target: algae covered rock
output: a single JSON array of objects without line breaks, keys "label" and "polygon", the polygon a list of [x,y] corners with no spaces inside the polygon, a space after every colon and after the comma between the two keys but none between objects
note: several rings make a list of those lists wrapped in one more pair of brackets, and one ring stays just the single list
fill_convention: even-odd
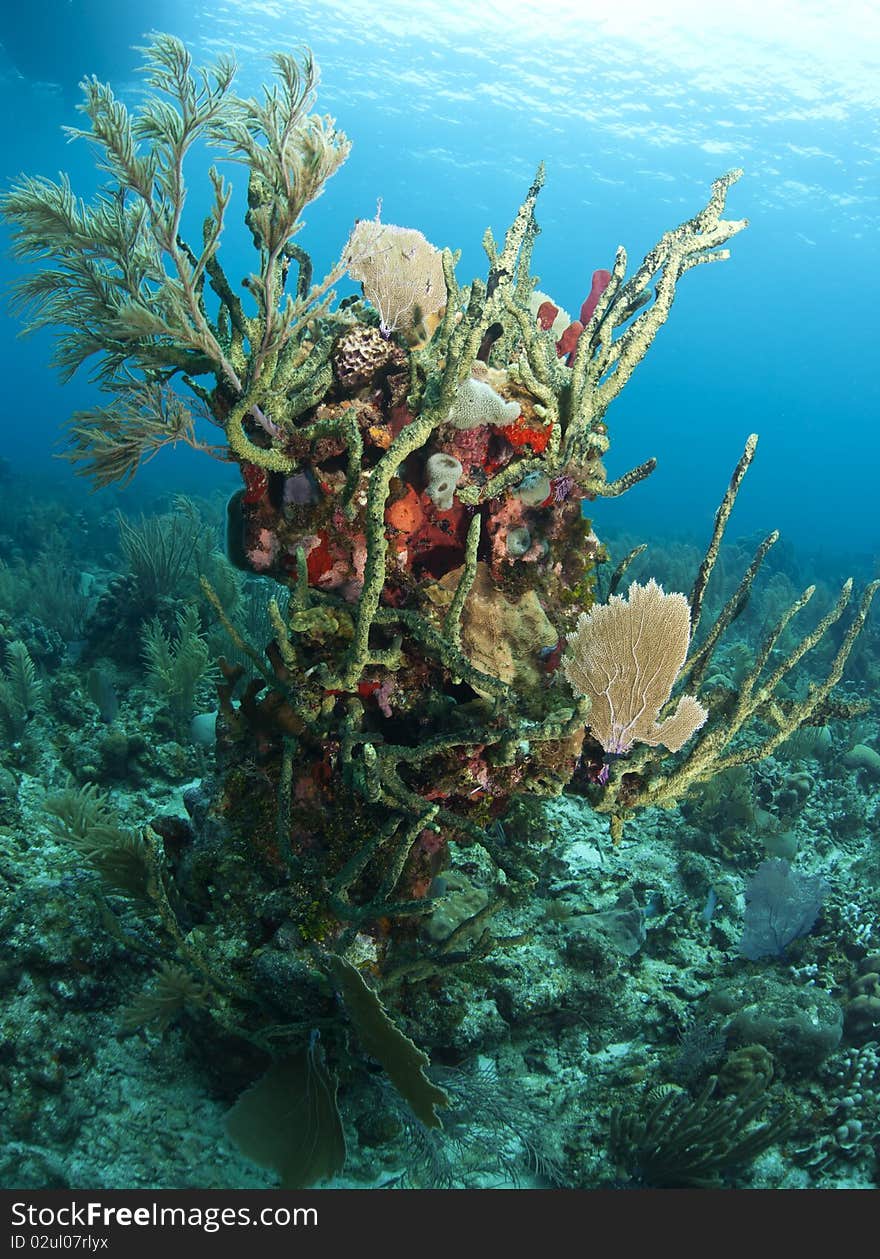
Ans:
[{"label": "algae covered rock", "polygon": [[742,1045],[763,1045],[772,1055],[781,1070],[796,1074],[808,1073],[824,1061],[839,1045],[843,1027],[843,1012],[831,995],[818,987],[799,987],[771,976],[753,976],[717,987],[709,997],[709,1009],[726,1018],[725,1029],[730,1040]]}]

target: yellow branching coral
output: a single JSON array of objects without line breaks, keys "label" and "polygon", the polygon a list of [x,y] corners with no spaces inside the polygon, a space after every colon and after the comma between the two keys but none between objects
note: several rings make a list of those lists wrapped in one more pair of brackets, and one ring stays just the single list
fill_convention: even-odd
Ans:
[{"label": "yellow branching coral", "polygon": [[[620,839],[625,822],[635,811],[649,806],[672,807],[696,786],[735,766],[753,763],[770,755],[798,729],[822,722],[832,691],[841,679],[847,661],[880,586],[880,579],[868,584],[824,677],[811,683],[804,698],[784,701],[779,694],[780,685],[808,652],[815,648],[844,614],[852,598],[852,579],[845,582],[834,605],[790,651],[777,654],[780,640],[791,622],[813,597],[815,586],[808,587],[767,632],[750,668],[735,691],[710,697],[708,717],[689,732],[701,731],[676,763],[652,750],[651,740],[641,739],[643,745],[610,766],[603,793],[595,805],[597,811],[610,814],[612,837]],[[780,535],[774,530],[760,543],[747,570],[699,645],[677,664],[677,681],[696,690],[702,683],[719,641],[746,605],[755,578],[766,555]],[[686,605],[693,633],[700,622],[704,595],[741,482],[754,456],[758,436],[750,435],[716,514],[713,534]],[[601,708],[595,718],[590,714],[591,732],[603,745]],[[678,749],[664,739],[670,751]]]},{"label": "yellow branching coral", "polygon": [[690,609],[686,597],[679,593],[666,593],[653,578],[645,586],[632,582],[627,599],[613,594],[608,602],[580,615],[561,665],[574,692],[591,700],[589,723],[592,735],[608,753],[626,754],[636,742],[678,751],[705,722],[709,712],[691,695],[682,696],[674,712],[658,723],[658,713],[666,703],[687,656],[690,640]]}]

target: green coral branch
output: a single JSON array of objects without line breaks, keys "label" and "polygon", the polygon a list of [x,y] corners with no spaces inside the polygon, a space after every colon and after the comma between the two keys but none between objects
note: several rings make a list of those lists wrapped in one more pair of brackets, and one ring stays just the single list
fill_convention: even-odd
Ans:
[{"label": "green coral branch", "polygon": [[[814,649],[842,617],[852,598],[852,580],[845,581],[834,605],[767,676],[765,672],[775,647],[793,618],[807,605],[815,590],[808,586],[769,630],[731,706],[709,713],[709,721],[690,743],[684,756],[673,766],[652,747],[641,748],[632,756],[619,759],[611,768],[608,785],[596,806],[597,811],[611,814],[612,836],[620,838],[626,818],[635,810],[650,806],[669,806],[683,798],[694,785],[705,782],[725,770],[767,758],[798,729],[810,723],[841,678],[852,648],[866,621],[880,581],[869,583],[823,681],[811,684],[807,696],[784,707],[776,700],[779,686],[807,653]],[[746,604],[753,581],[763,560],[778,535],[774,532],[760,544],[736,591],[726,603],[704,643],[698,648],[680,671],[679,680],[687,679],[692,687],[699,681],[722,634]],[[754,451],[754,436],[747,443],[716,517],[716,526],[694,587],[700,605],[707,572],[711,571],[736,494]],[[751,740],[741,737],[753,721],[772,727],[769,734]]]},{"label": "green coral branch", "polygon": [[[747,221],[722,219],[728,188],[739,179],[743,171],[734,170],[714,181],[707,205],[693,217],[662,236],[630,279],[624,282],[627,258],[622,248],[617,251],[611,279],[579,341],[572,368],[570,415],[562,451],[563,463],[577,466],[588,462],[603,452],[601,425],[607,409],[623,389],[669,315],[679,279],[695,265],[729,258],[729,250],[718,248],[747,225]],[[631,315],[646,302],[651,303],[630,323]],[[652,298],[648,287],[656,281]]]},{"label": "green coral branch", "polygon": [[411,610],[378,607],[375,614],[374,623],[388,625],[399,624],[405,627],[452,675],[465,681],[476,691],[490,693],[502,699],[511,695],[511,688],[504,682],[493,675],[485,673],[472,664],[450,637],[446,637],[432,626],[426,618]]},{"label": "green coral branch", "polygon": [[376,853],[388,842],[392,839],[398,828],[401,816],[394,814],[378,827],[374,834],[346,863],[329,884],[330,891],[336,899],[333,906],[336,913],[340,901],[346,915],[353,908],[346,895],[347,891],[361,876]]},{"label": "green coral branch", "polygon": [[596,475],[590,471],[585,479],[585,488],[597,496],[605,498],[618,497],[651,474],[657,466],[657,461],[653,456],[615,480],[610,482],[604,479],[604,474]]},{"label": "green coral branch", "polygon": [[388,543],[385,524],[385,512],[391,481],[406,458],[424,445],[437,423],[436,414],[429,410],[403,428],[371,473],[367,505],[367,552],[364,571],[364,584],[358,606],[352,645],[338,677],[331,685],[331,689],[351,690],[357,685],[363,670],[371,658],[369,640],[371,627],[375,619],[385,581]]},{"label": "green coral branch", "polygon": [[[695,635],[700,623],[705,592],[720,551],[721,542],[740,487],[754,457],[758,441],[758,435],[753,433],[747,438],[743,452],[735,467],[728,486],[716,511],[711,539],[693,585],[689,599],[691,611],[691,635]],[[764,552],[779,538],[776,532],[764,545]]]},{"label": "green coral branch", "polygon": [[244,428],[244,420],[253,414],[254,407],[261,405],[250,392],[232,407],[226,420],[225,430],[228,443],[231,450],[240,461],[251,463],[270,471],[289,473],[296,469],[296,460],[276,449],[257,446],[248,436]]},{"label": "green coral branch", "polygon": [[341,433],[346,441],[347,451],[347,462],[346,479],[343,491],[344,509],[348,518],[353,519],[355,507],[353,500],[360,478],[363,453],[363,439],[357,419],[357,406],[351,406],[335,420],[321,420],[302,431],[311,440],[320,436]]},{"label": "green coral branch", "polygon": [[756,575],[768,551],[779,539],[779,531],[774,531],[762,540],[734,593],[730,596],[699,649],[685,663],[678,676],[679,682],[684,683],[687,679],[693,691],[701,684],[716,647],[726,630],[744,608]]},{"label": "green coral branch", "polygon": [[[28,330],[49,326],[56,331],[55,361],[65,379],[92,358],[101,387],[118,392],[138,378],[150,384],[183,371],[187,379],[212,373],[233,410],[228,439],[235,456],[271,469],[289,470],[291,462],[281,451],[263,452],[243,431],[244,418],[267,400],[276,404],[276,425],[311,407],[329,385],[326,352],[310,358],[300,347],[333,300],[331,287],[342,271],[338,266],[317,286],[304,286],[312,271],[304,253],[290,244],[304,206],[315,199],[349,153],[349,143],[328,118],[307,114],[318,78],[310,54],[275,56],[276,82],[259,101],[233,95],[234,60],[222,56],[208,69],[195,69],[183,43],[169,35],[158,35],[146,49],[144,69],[150,91],[133,112],[96,78],[85,81],[82,109],[89,126],[67,128],[72,138],[87,138],[97,146],[98,164],[112,178],[116,190],[102,191],[91,205],[76,199],[66,176],[57,181],[23,178],[0,201],[17,257],[37,261],[40,270],[17,285],[15,301],[28,315]],[[213,202],[203,224],[201,250],[195,252],[180,235],[181,219],[188,192],[183,170],[195,144],[208,142],[249,167],[253,188],[247,219],[260,254],[259,271],[247,282],[258,312],[249,317],[216,256],[232,189],[212,167]],[[132,458],[112,462],[96,430],[80,425],[76,432],[78,462],[102,484],[131,476]],[[291,259],[299,263],[296,297],[283,294]],[[219,300],[217,318],[211,318],[203,300],[206,280]],[[99,447],[96,460],[87,457],[91,435]]]},{"label": "green coral branch", "polygon": [[462,487],[457,493],[459,500],[469,506],[479,505],[499,496],[508,488],[519,483],[530,471],[546,471],[547,461],[542,455],[514,460],[482,485],[471,485]]},{"label": "green coral branch", "polygon": [[526,196],[505,236],[504,246],[499,254],[490,228],[484,235],[483,244],[490,262],[490,289],[494,285],[503,286],[517,279],[518,266],[522,266],[522,274],[527,275],[533,240],[538,231],[534,216],[536,200],[545,182],[545,166],[541,161]]},{"label": "green coral branch", "polygon": [[454,595],[443,624],[443,634],[456,649],[460,648],[461,630],[461,617],[465,602],[475,580],[477,569],[477,557],[481,528],[481,517],[475,513],[470,523],[466,540],[464,565]]}]

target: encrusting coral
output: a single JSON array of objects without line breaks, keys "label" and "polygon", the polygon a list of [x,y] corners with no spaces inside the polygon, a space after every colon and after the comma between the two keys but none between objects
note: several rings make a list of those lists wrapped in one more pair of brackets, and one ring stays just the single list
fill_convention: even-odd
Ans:
[{"label": "encrusting coral", "polygon": [[[575,777],[618,830],[635,807],[678,800],[691,784],[776,747],[802,723],[817,719],[867,613],[871,586],[823,684],[788,708],[774,698],[776,684],[842,613],[850,593],[765,680],[759,678],[791,614],[776,628],[736,697],[707,712],[695,696],[716,642],[741,608],[770,536],[717,624],[685,659],[727,517],[755,443],[740,463],[690,598],[665,594],[639,651],[640,677],[655,673],[671,606],[679,627],[644,714],[600,726],[600,684],[583,684],[571,661],[590,658],[592,634],[611,614],[593,604],[596,566],[606,555],[582,509],[585,501],[621,494],[652,472],[653,458],[612,480],[606,477],[607,413],[668,316],[680,278],[694,266],[728,257],[725,245],[746,223],[721,217],[737,170],[715,181],[706,207],[663,237],[629,278],[622,248],[610,271],[597,271],[577,321],[565,323],[530,273],[542,167],[501,243],[487,230],[488,278],[459,286],[454,257],[411,229],[361,220],[328,276],[313,284],[310,257],[295,242],[303,212],[346,158],[350,143],[329,118],[310,114],[318,76],[310,54],[274,56],[277,82],[259,100],[236,97],[231,59],[197,71],[179,41],[163,34],[146,51],[147,96],[133,113],[96,79],[84,84],[88,137],[110,182],[90,205],[77,200],[68,181],[23,177],[1,202],[17,255],[39,265],[17,288],[31,326],[58,330],[57,362],[66,377],[90,359],[110,404],[73,415],[67,457],[98,486],[127,481],[161,447],[181,441],[239,465],[244,483],[228,508],[228,552],[241,567],[273,577],[288,596],[268,606],[274,635],[265,652],[244,641],[210,584],[204,590],[248,666],[223,664],[215,776],[192,806],[193,821],[145,831],[137,852],[175,964],[191,971],[208,1014],[304,1081],[327,1070],[313,1038],[320,1028],[329,1063],[340,1050],[338,996],[357,1035],[428,1124],[444,1096],[423,1074],[424,1058],[378,1000],[493,948],[488,922],[501,903],[531,885],[528,852],[506,839],[500,822],[519,793],[559,794]],[[204,143],[248,170],[246,221],[258,260],[239,297],[218,254],[232,189],[214,166],[208,174],[213,195],[197,244],[183,236],[184,168],[194,146]],[[479,846],[498,874],[476,911],[447,935],[419,928],[441,902],[434,892],[453,847]],[[680,730],[664,709],[675,680],[688,684]],[[366,298],[336,303],[333,287],[347,268]],[[771,732],[744,747],[734,741],[751,719],[770,722]],[[223,442],[210,446],[195,435],[197,416],[215,425]]]}]

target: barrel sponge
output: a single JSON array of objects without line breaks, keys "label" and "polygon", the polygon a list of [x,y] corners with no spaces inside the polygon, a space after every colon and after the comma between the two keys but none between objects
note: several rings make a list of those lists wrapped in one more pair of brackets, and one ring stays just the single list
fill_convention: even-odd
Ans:
[{"label": "barrel sponge", "polygon": [[843,764],[849,768],[863,771],[868,778],[880,780],[880,754],[872,748],[864,744],[856,744],[843,757]]}]

